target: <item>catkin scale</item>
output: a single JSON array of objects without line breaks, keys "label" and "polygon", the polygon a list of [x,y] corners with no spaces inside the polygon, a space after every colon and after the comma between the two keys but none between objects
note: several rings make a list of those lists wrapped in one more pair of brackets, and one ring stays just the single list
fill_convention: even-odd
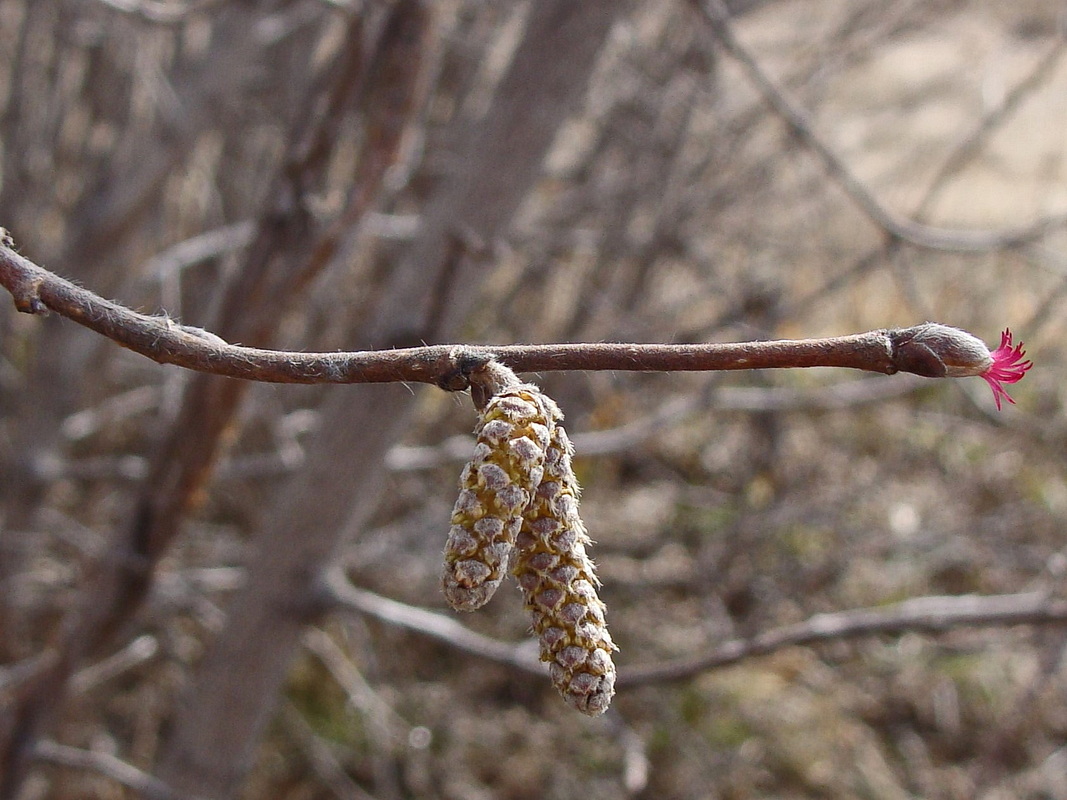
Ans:
[{"label": "catkin scale", "polygon": [[551,680],[568,704],[584,713],[595,716],[605,712],[613,696],[616,674],[610,653],[616,648],[605,625],[604,605],[596,593],[599,582],[585,548],[590,540],[578,513],[578,486],[571,463],[572,447],[564,429],[558,423],[551,429],[551,440],[546,451],[543,476],[524,515],[521,529],[516,540],[517,553],[512,570],[524,594],[526,607],[531,612],[533,629],[539,639],[541,660],[548,663]]},{"label": "catkin scale", "polygon": [[534,387],[516,382],[488,398],[475,430],[477,439],[474,456],[461,473],[459,497],[454,507],[444,557],[443,591],[449,604],[456,610],[472,611],[484,605],[493,595],[505,575],[522,522],[522,515],[542,479],[546,452],[554,419],[559,413],[554,403]]}]

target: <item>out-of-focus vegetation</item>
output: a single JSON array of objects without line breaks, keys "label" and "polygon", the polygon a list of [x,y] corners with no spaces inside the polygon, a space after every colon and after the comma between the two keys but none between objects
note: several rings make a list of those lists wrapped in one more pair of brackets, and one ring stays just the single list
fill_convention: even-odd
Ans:
[{"label": "out-of-focus vegetation", "polygon": [[[270,725],[255,740],[240,795],[247,798],[1067,798],[1067,687],[1056,625],[917,632],[798,646],[666,683],[625,686],[627,669],[699,652],[815,616],[927,596],[1045,592],[1056,598],[1066,570],[1067,431],[1061,370],[1067,293],[1066,226],[973,253],[925,248],[887,235],[792,134],[689,3],[635,2],[610,13],[610,31],[539,169],[505,162],[524,194],[509,223],[485,222],[476,202],[453,215],[447,199],[480,168],[463,145],[509,107],[499,99],[537,3],[447,0],[405,46],[417,48],[419,81],[368,66],[329,136],[297,225],[283,201],[303,120],[337,80],[331,65],[358,34],[364,64],[382,66],[388,21],[420,4],[279,0],[261,3],[0,0],[0,225],[38,262],[122,303],[215,330],[235,324],[221,300],[274,224],[284,230],[282,274],[337,230],[333,250],[264,313],[263,341],[286,349],[356,349],[404,342],[383,333],[382,315],[432,222],[462,241],[460,259],[475,265],[477,280],[441,271],[440,302],[428,315],[447,339],[475,342],[711,341],[834,335],[931,319],[969,329],[993,345],[1010,325],[1036,365],[999,415],[984,383],[859,376],[830,371],[672,375],[550,373],[539,381],[563,408],[576,446],[583,515],[594,539],[622,687],[606,717],[588,721],[562,704],[548,680],[352,611],[313,616],[280,692],[260,698]],[[356,586],[404,603],[448,614],[438,585],[441,553],[461,462],[450,445],[473,426],[471,403],[430,387],[249,387],[218,436],[218,453],[176,522],[141,607],[76,669],[45,739],[119,759],[198,794],[195,763],[183,777],[175,742],[204,722],[182,709],[220,645],[238,674],[271,653],[271,636],[241,635],[229,610],[270,577],[265,553],[300,549],[279,521],[299,499],[313,530],[317,504],[333,542],[321,564],[342,564]],[[1061,3],[772,0],[735,8],[735,34],[876,199],[899,216],[950,229],[1007,230],[1067,212],[1067,76]],[[152,461],[173,431],[192,381],[61,319],[21,316],[0,302],[0,734],[158,472]],[[393,397],[406,414],[379,459],[375,444],[323,459],[348,404],[355,410]],[[109,776],[36,758],[25,797],[126,796]],[[501,642],[520,642],[529,626],[514,586],[459,622]],[[374,121],[391,90],[415,87],[402,138],[377,184],[368,176],[387,123]],[[354,179],[373,187],[372,203],[348,216]],[[311,596],[271,610],[282,621],[306,612]],[[223,692],[210,714],[225,719],[233,709]]]}]

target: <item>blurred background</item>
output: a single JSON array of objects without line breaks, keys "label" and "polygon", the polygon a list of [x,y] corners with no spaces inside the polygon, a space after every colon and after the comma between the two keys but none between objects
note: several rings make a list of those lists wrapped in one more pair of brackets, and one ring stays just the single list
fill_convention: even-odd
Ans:
[{"label": "blurred background", "polygon": [[[982,380],[936,381],[825,370],[710,374],[552,373],[534,377],[565,411],[621,677],[611,712],[591,720],[566,707],[534,661],[519,593],[507,584],[484,610],[462,617],[447,609],[439,588],[441,552],[475,416],[468,398],[425,386],[281,386],[205,378],[155,364],[59,316],[30,317],[0,303],[0,793],[19,798],[225,797],[262,798],[1067,798],[1067,685],[1061,612],[1064,574],[1067,422],[1062,374],[1067,307],[1067,65],[1062,2],[734,1],[725,27],[716,6],[681,2],[406,0],[0,0],[0,219],[26,257],[112,300],[247,344],[297,350],[350,350],[424,343],[701,342],[835,335],[935,320],[967,329],[994,346],[1009,325],[1036,364],[1001,414]],[[1004,596],[1046,625],[994,613],[985,626],[901,624],[867,636],[833,635],[858,609],[951,611],[958,596]],[[829,631],[736,659],[721,648],[786,631]]]}]

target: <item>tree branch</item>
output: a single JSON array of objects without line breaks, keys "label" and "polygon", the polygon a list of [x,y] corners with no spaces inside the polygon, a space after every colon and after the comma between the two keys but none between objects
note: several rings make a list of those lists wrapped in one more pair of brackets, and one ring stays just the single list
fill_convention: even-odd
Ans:
[{"label": "tree branch", "polygon": [[320,578],[321,602],[334,609],[350,609],[376,618],[388,624],[414,631],[446,643],[462,651],[493,661],[507,664],[540,677],[544,676],[545,670],[538,657],[536,644],[531,640],[516,644],[512,644],[487,637],[468,628],[451,616],[398,602],[356,587],[349,582],[342,568],[335,567],[327,570]]},{"label": "tree branch", "polygon": [[698,371],[810,367],[842,367],[889,374],[911,372],[929,377],[944,377],[944,370],[924,359],[917,363],[907,346],[916,329],[882,330],[834,338],[704,344],[655,344],[583,343],[502,346],[498,347],[439,345],[389,350],[327,353],[277,351],[229,344],[210,332],[177,323],[168,317],[144,315],[107,300],[36,265],[6,245],[0,243],[0,283],[11,292],[18,310],[28,313],[55,312],[89,328],[154,361],[211,374],[257,381],[299,384],[409,382],[433,383],[456,391],[468,387],[464,370],[494,358],[519,372],[619,370],[624,371]]},{"label": "tree branch", "polygon": [[1046,217],[1026,226],[1000,230],[954,230],[927,225],[899,215],[885,207],[853,172],[846,162],[816,134],[810,119],[802,109],[793,103],[766,73],[756,58],[735,35],[730,20],[731,15],[722,0],[692,0],[693,4],[722,47],[741,67],[766,102],[786,124],[794,135],[821,161],[830,176],[873,223],[891,237],[921,247],[936,250],[963,252],[984,252],[1016,246],[1037,238],[1067,223],[1067,214]]},{"label": "tree branch", "polygon": [[195,800],[195,798],[177,791],[151,775],[110,754],[71,747],[48,740],[40,740],[33,749],[33,758],[38,761],[91,771],[110,779],[138,793],[148,800]]},{"label": "tree branch", "polygon": [[[727,640],[699,654],[656,663],[621,666],[617,686],[621,688],[686,680],[703,672],[721,668],[790,647],[882,635],[899,635],[911,632],[937,634],[960,628],[1067,624],[1067,600],[1056,599],[1041,591],[1012,594],[919,597],[884,606],[817,614],[800,623],[774,628],[751,637]],[[519,644],[510,644],[478,634],[451,617],[391,600],[351,585],[340,566],[329,569],[321,578],[321,601],[336,609],[349,609],[444,642],[460,650],[495,662],[508,664],[528,673],[544,675],[535,652]]]},{"label": "tree branch", "polygon": [[[802,622],[765,631],[750,638],[727,640],[699,654],[656,663],[621,666],[617,684],[618,688],[673,682],[791,647],[881,635],[899,635],[911,632],[938,634],[961,628],[1067,624],[1067,600],[1055,599],[1040,591],[1012,594],[919,597],[884,606],[818,614]],[[509,644],[476,633],[450,617],[392,600],[352,586],[340,568],[332,568],[322,577],[322,600],[338,609],[350,609],[444,642],[460,650],[541,676],[544,672],[534,652],[519,644]]]},{"label": "tree branch", "polygon": [[901,634],[909,632],[940,633],[963,627],[1005,627],[1019,625],[1061,625],[1067,623],[1067,601],[1051,598],[1041,591],[1015,594],[984,596],[973,595],[919,597],[883,607],[860,609],[814,615],[803,622],[770,630],[747,639],[734,639],[715,646],[704,653],[657,664],[636,665],[620,671],[618,688],[683,680],[702,672],[731,665],[752,657],[765,655],[788,647],[885,634]]}]

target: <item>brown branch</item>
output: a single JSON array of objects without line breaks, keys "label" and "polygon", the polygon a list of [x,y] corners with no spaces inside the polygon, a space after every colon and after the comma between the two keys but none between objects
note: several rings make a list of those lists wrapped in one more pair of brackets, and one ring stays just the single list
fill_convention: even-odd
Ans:
[{"label": "brown branch", "polygon": [[892,238],[928,249],[961,252],[984,252],[1013,247],[1033,240],[1067,223],[1067,214],[1050,216],[1021,227],[997,230],[956,230],[927,225],[899,215],[885,207],[853,172],[847,163],[816,133],[809,116],[784,93],[764,70],[754,55],[736,36],[730,22],[731,15],[722,0],[691,0],[722,47],[741,67],[767,103],[785,123],[793,134],[822,162],[827,172],[871,222]]},{"label": "brown branch", "polygon": [[[621,666],[617,686],[621,688],[689,679],[700,673],[730,666],[750,658],[767,655],[789,647],[883,635],[899,635],[911,632],[938,634],[961,628],[1006,627],[1021,625],[1067,625],[1067,600],[1055,599],[1040,591],[1014,594],[917,597],[886,606],[817,614],[802,622],[772,629],[749,638],[728,640],[700,654],[657,663]],[[532,648],[492,639],[475,632],[448,616],[402,603],[353,587],[339,567],[326,572],[321,583],[322,601],[338,609],[353,610],[446,643],[464,652],[542,676],[543,670]]]},{"label": "brown branch", "polygon": [[500,663],[504,663],[540,677],[545,676],[545,669],[538,658],[536,644],[531,640],[516,644],[499,641],[473,631],[451,616],[398,602],[356,587],[350,583],[341,568],[332,568],[323,575],[320,584],[321,602],[335,610],[348,609],[376,618],[388,624],[414,631],[452,646],[467,653]]},{"label": "brown branch", "polygon": [[928,596],[903,601],[889,606],[818,614],[803,622],[770,630],[747,639],[734,639],[715,646],[704,653],[665,662],[621,669],[617,687],[626,687],[683,680],[705,671],[729,666],[749,658],[765,655],[788,647],[886,634],[897,635],[910,632],[939,633],[962,627],[1004,627],[1020,625],[1061,625],[1067,623],[1067,601],[1054,599],[1041,592],[1002,595]]},{"label": "brown branch", "polygon": [[0,245],[0,283],[12,293],[17,309],[31,314],[52,310],[162,364],[171,364],[210,374],[275,383],[343,383],[424,382],[455,390],[467,387],[464,371],[494,358],[519,372],[615,370],[661,372],[813,367],[841,367],[891,374],[908,371],[928,377],[945,377],[944,367],[908,348],[917,328],[875,331],[833,338],[704,344],[577,343],[489,347],[441,345],[378,351],[326,353],[287,352],[231,345],[211,333],[176,323],[169,318],[141,314],[102,298],[34,264],[9,247]]}]

